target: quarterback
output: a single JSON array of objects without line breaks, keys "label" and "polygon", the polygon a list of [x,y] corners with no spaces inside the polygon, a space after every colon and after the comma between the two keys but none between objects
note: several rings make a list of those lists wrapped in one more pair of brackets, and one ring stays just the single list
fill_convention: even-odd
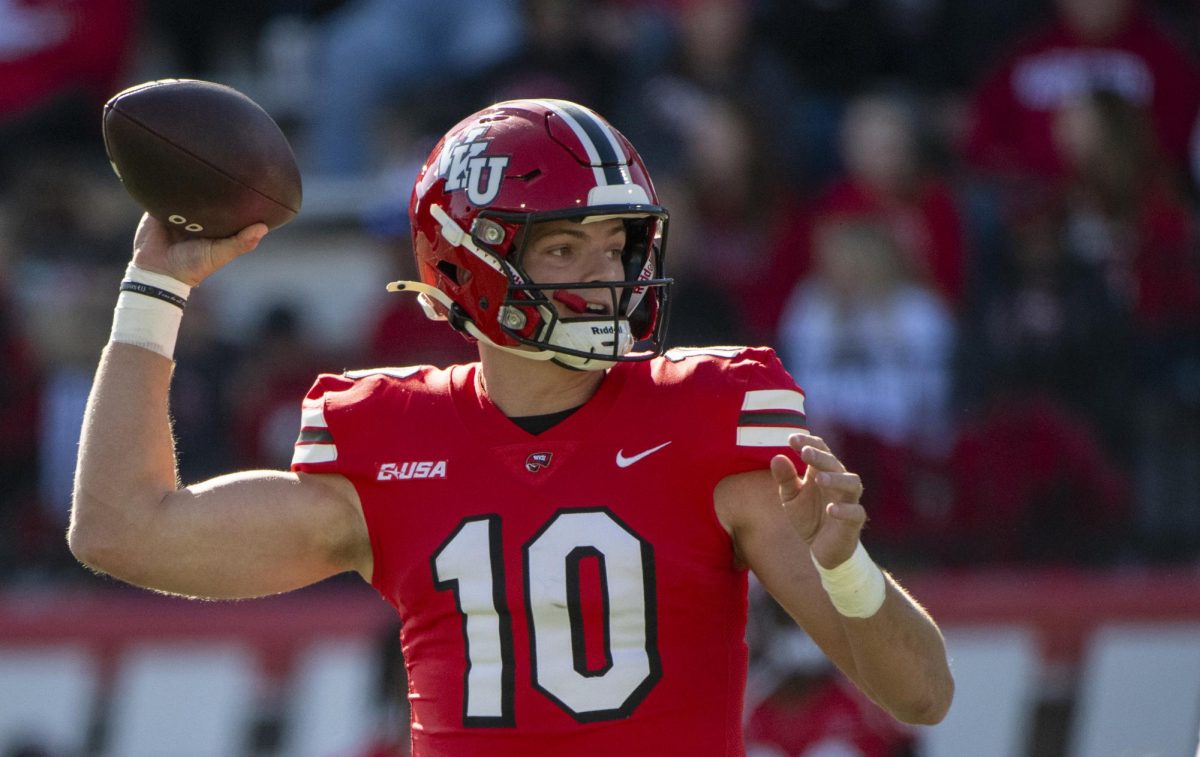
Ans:
[{"label": "quarterback", "polygon": [[937,723],[948,711],[954,686],[936,623],[870,558],[859,538],[865,519],[861,482],[805,424],[805,396],[769,348],[661,349],[672,282],[664,273],[668,220],[637,151],[607,121],[587,108],[557,99],[502,102],[464,119],[436,145],[415,183],[409,209],[419,277],[388,286],[417,296],[427,313],[478,344],[479,361],[466,365],[390,367],[319,376],[303,401],[291,471],[241,471],[184,487],[177,482],[168,400],[175,336],[189,288],[257,245],[267,228],[258,224],[224,240],[180,240],[152,218],[143,217],[112,328],[85,416],[69,540],[76,557],[95,569],[143,587],[193,597],[240,598],[290,591],[340,572],[355,571],[398,610],[408,681],[416,755],[743,755],[742,710],[748,656],[744,638],[749,570],[848,677],[892,715],[907,723]]}]

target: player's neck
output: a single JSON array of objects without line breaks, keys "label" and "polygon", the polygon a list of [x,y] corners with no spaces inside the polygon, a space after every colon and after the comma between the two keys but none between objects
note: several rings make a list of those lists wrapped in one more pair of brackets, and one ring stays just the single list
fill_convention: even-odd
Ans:
[{"label": "player's neck", "polygon": [[605,375],[604,371],[573,371],[547,361],[535,361],[493,349],[485,344],[480,344],[481,377],[484,391],[490,400],[508,417],[518,417],[549,414],[580,406],[588,401],[601,384]]}]

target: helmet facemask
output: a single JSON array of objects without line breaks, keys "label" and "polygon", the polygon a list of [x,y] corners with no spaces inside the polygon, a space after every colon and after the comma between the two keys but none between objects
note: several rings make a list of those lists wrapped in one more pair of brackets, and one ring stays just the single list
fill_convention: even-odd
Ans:
[{"label": "helmet facemask", "polygon": [[[600,370],[616,362],[644,360],[661,353],[670,279],[660,278],[667,220],[666,212],[639,209],[636,214],[624,207],[618,212],[590,212],[584,217],[574,214],[536,214],[517,221],[511,215],[500,220],[506,226],[520,228],[510,254],[496,256],[505,261],[511,282],[498,317],[505,333],[521,344],[554,353],[552,361],[564,367],[579,370]],[[528,274],[523,263],[532,225],[553,220],[576,220],[587,223],[614,218],[623,219],[626,237],[622,256],[623,280],[540,283]],[[582,290],[603,290],[607,306],[601,307],[580,295]],[[635,345],[643,348],[633,354]]]}]

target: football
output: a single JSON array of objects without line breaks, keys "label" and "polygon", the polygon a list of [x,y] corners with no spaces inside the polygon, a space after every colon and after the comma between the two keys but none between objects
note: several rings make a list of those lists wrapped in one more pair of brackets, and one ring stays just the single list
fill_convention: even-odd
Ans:
[{"label": "football", "polygon": [[163,79],[136,85],[114,95],[103,107],[103,137],[108,159],[127,192],[146,211],[167,225],[189,235],[216,238],[229,236],[254,223],[262,222],[272,229],[287,223],[299,213],[302,199],[301,178],[292,149],[278,125],[264,109],[241,92],[222,84],[192,79]]}]

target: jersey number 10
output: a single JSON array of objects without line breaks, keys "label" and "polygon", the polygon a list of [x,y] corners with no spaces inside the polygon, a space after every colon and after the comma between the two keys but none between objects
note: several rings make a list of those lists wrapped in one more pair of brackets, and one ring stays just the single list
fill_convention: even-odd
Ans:
[{"label": "jersey number 10", "polygon": [[[560,510],[522,547],[523,594],[530,639],[531,680],[536,689],[581,723],[627,717],[662,677],[657,645],[654,560],[652,547],[605,508]],[[464,725],[472,727],[514,727],[514,646],[511,615],[507,607],[500,516],[488,515],[464,519],[430,559],[436,589],[453,592],[462,621],[466,654],[463,713]],[[605,666],[599,670],[587,669],[581,608],[578,564],[583,558],[598,558],[604,618]]]}]

